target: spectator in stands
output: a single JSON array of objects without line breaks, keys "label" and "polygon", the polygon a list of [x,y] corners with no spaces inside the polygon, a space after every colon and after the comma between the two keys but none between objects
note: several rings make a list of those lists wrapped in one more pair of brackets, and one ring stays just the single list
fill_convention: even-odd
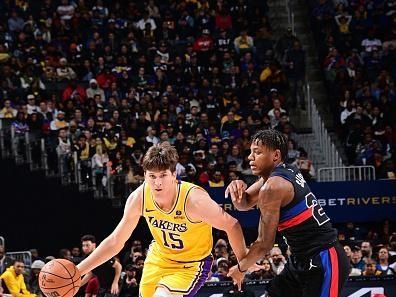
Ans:
[{"label": "spectator in stands", "polygon": [[383,274],[382,271],[381,271],[377,269],[377,265],[376,261],[372,259],[368,259],[365,269],[362,274],[364,276],[379,276]]},{"label": "spectator in stands", "polygon": [[81,252],[80,247],[77,246],[73,246],[71,250],[71,254],[73,263],[79,263],[81,260]]},{"label": "spectator in stands", "polygon": [[268,258],[264,258],[257,266],[257,270],[253,272],[249,275],[248,276],[249,279],[256,280],[271,279],[275,277],[276,275],[272,267],[269,259]]},{"label": "spectator in stands", "polygon": [[363,259],[367,264],[367,260],[372,258],[373,254],[372,248],[373,249],[370,241],[363,241],[361,244],[361,250],[363,258]]},{"label": "spectator in stands", "polygon": [[61,58],[59,61],[60,66],[56,69],[57,79],[60,81],[67,81],[72,80],[76,78],[76,74],[74,70],[66,64],[68,63],[66,58]]},{"label": "spectator in stands", "polygon": [[14,260],[10,257],[6,255],[6,253],[5,249],[3,245],[0,245],[0,275],[8,268],[12,265]]},{"label": "spectator in stands", "polygon": [[294,161],[293,165],[294,165],[299,168],[299,169],[305,180],[309,181],[315,179],[315,170],[313,164],[313,163],[309,158],[308,160],[308,155],[306,151],[300,147],[299,152],[299,157]]},{"label": "spectator in stands", "polygon": [[294,41],[292,48],[286,51],[285,63],[286,67],[286,74],[288,79],[292,94],[291,95],[291,106],[294,108],[299,101],[301,109],[305,110],[305,102],[303,90],[303,86],[305,82],[305,53],[299,41]]},{"label": "spectator in stands", "polygon": [[215,170],[212,175],[211,175],[209,179],[208,186],[212,188],[223,187],[225,186],[224,178],[223,177],[221,171],[217,170]]},{"label": "spectator in stands", "polygon": [[248,35],[247,31],[246,30],[242,30],[240,33],[240,35],[234,39],[234,46],[236,53],[242,55],[247,52],[249,52],[254,53],[255,51],[254,42],[252,37]]},{"label": "spectator in stands", "polygon": [[270,262],[272,269],[275,273],[277,275],[279,275],[282,271],[283,270],[286,263],[286,260],[281,251],[280,248],[275,246],[271,249],[270,254],[269,262]]},{"label": "spectator in stands", "polygon": [[395,275],[396,273],[396,262],[391,264],[389,262],[389,250],[386,248],[381,248],[378,253],[378,263],[376,267],[380,271],[385,275]]},{"label": "spectator in stands", "polygon": [[95,275],[93,275],[88,281],[84,291],[85,292],[84,297],[94,297],[99,296],[100,288],[100,284],[97,276]]},{"label": "spectator in stands", "polygon": [[366,264],[363,259],[362,257],[362,253],[360,247],[356,246],[355,246],[353,247],[352,248],[351,267],[357,269],[357,271],[359,274],[359,275],[364,271],[365,265]]},{"label": "spectator in stands", "polygon": [[15,260],[13,266],[7,268],[5,272],[0,276],[1,284],[3,287],[3,294],[10,294],[16,297],[36,297],[36,295],[28,291],[25,282],[23,273],[25,268],[25,264],[19,260]]},{"label": "spectator in stands", "polygon": [[[88,276],[83,280],[86,282],[94,276],[98,278],[100,286],[100,290],[99,293],[101,296],[105,296],[105,294],[112,294],[117,295],[119,292],[119,287],[118,283],[121,275],[122,267],[120,263],[115,259],[111,259],[87,274]],[[95,250],[96,246],[96,238],[92,235],[84,235],[81,239],[83,253],[87,256]]]},{"label": "spectator in stands", "polygon": [[348,258],[351,260],[352,254],[352,253],[351,249],[349,245],[344,245],[344,250]]},{"label": "spectator in stands", "polygon": [[10,100],[5,100],[4,102],[4,106],[0,111],[0,119],[4,118],[5,119],[11,119],[16,117],[18,111],[14,108],[13,108]]},{"label": "spectator in stands", "polygon": [[72,255],[70,250],[64,248],[59,251],[59,258],[69,260],[67,261],[72,261]]},{"label": "spectator in stands", "polygon": [[100,104],[101,103],[105,102],[105,94],[103,89],[99,87],[98,83],[96,79],[91,79],[89,82],[89,88],[86,89],[87,98],[95,98],[95,95],[99,95]]},{"label": "spectator in stands", "polygon": [[27,283],[27,288],[28,286],[29,291],[38,296],[44,297],[44,295],[41,291],[39,285],[39,274],[41,270],[44,266],[45,264],[42,260],[37,260],[32,263],[31,268],[30,276]]},{"label": "spectator in stands", "polygon": [[66,113],[62,110],[59,110],[56,117],[50,124],[50,129],[53,131],[57,131],[60,129],[61,129],[65,128],[69,126],[69,123],[66,121],[65,116]]},{"label": "spectator in stands", "polygon": [[125,270],[126,274],[122,282],[120,294],[121,297],[138,297],[138,293],[139,289],[137,280],[136,278],[137,270],[132,264],[128,264],[130,265],[127,265]]}]

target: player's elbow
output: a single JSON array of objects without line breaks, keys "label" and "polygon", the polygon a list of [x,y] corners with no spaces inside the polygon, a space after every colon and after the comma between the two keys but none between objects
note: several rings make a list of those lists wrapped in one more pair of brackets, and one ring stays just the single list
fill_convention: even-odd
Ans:
[{"label": "player's elbow", "polygon": [[124,242],[115,234],[111,234],[106,240],[106,246],[117,254],[121,251],[124,246]]},{"label": "player's elbow", "polygon": [[228,234],[234,232],[238,229],[241,229],[240,222],[239,224],[238,220],[232,217],[230,217],[230,220],[225,224],[225,228],[223,230]]}]

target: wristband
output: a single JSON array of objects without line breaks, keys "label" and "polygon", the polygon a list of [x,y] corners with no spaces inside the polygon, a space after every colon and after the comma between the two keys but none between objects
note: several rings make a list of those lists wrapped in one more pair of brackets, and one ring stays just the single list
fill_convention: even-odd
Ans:
[{"label": "wristband", "polygon": [[244,273],[248,270],[243,271],[242,269],[241,271],[240,263],[237,264],[237,265],[239,272]]}]

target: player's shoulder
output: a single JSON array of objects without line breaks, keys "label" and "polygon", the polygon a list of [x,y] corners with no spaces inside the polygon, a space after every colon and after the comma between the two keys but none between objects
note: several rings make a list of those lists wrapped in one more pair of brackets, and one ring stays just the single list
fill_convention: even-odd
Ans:
[{"label": "player's shoulder", "polygon": [[130,194],[127,200],[125,207],[128,208],[134,208],[137,206],[141,207],[143,199],[144,193],[144,189],[145,185],[144,183],[141,185]]},{"label": "player's shoulder", "polygon": [[290,178],[285,178],[285,176],[279,175],[271,175],[263,185],[260,190],[261,191],[265,193],[272,193],[270,194],[277,193],[287,192],[291,189],[293,189],[293,185]]}]

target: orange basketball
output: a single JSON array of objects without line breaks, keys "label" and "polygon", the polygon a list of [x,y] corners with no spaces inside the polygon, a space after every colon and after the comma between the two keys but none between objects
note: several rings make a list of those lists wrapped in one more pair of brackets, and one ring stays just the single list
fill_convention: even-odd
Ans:
[{"label": "orange basketball", "polygon": [[41,290],[45,296],[50,297],[72,297],[78,292],[80,285],[81,281],[81,277],[80,273],[75,265],[71,262],[67,260],[63,259],[54,259],[49,262],[44,266],[40,272],[39,277],[39,285]]}]

